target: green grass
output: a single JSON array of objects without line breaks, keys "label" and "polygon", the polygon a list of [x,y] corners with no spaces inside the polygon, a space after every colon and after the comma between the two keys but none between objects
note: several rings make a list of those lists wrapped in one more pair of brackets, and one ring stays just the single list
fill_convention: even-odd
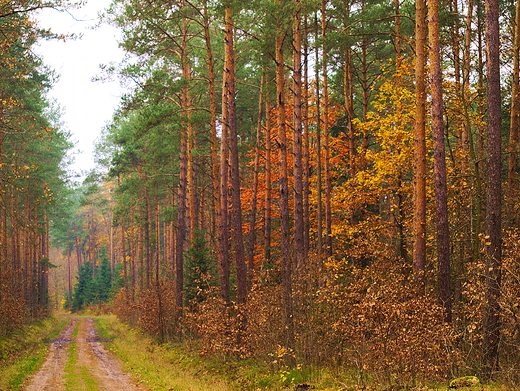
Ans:
[{"label": "green grass", "polygon": [[0,337],[0,390],[6,390],[13,391],[20,390],[26,378],[37,371],[43,363],[48,350],[48,345],[50,341],[56,337],[69,321],[63,318],[49,318],[44,320],[34,322],[6,336]]},{"label": "green grass", "polygon": [[[76,350],[76,343],[71,341],[68,351],[68,357],[65,369],[65,386],[67,390],[74,391],[86,390],[87,391],[94,391],[98,390],[98,385],[86,366],[78,365],[78,354]],[[73,333],[74,338],[78,335],[80,322],[77,322]]]}]

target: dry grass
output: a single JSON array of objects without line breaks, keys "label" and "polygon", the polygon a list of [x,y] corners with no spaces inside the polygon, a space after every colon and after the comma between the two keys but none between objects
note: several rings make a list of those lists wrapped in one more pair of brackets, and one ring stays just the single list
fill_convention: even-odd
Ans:
[{"label": "dry grass", "polygon": [[112,340],[107,347],[114,352],[122,361],[125,370],[131,372],[136,379],[154,390],[180,390],[201,391],[214,390],[225,391],[235,389],[221,380],[216,378],[208,373],[201,372],[200,368],[193,362],[197,358],[181,354],[176,350],[154,344],[153,340],[120,323],[115,316],[103,316],[99,321],[101,330],[100,334]]}]

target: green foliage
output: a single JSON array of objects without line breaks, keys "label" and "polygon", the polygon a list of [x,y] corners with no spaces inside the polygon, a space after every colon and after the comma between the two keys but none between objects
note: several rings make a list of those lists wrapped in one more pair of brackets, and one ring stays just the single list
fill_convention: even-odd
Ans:
[{"label": "green foliage", "polygon": [[106,253],[106,248],[101,252],[100,263],[97,267],[89,262],[84,262],[81,266],[77,278],[77,283],[75,284],[71,306],[71,311],[80,311],[91,304],[96,304],[105,303],[111,299],[114,293],[112,288],[115,281],[111,273],[110,265]]},{"label": "green foliage", "polygon": [[205,300],[208,296],[212,287],[215,286],[215,277],[214,262],[207,242],[204,238],[204,232],[198,231],[193,242],[186,255],[186,276],[184,290],[185,288],[185,299],[188,305],[192,306]]},{"label": "green foliage", "polygon": [[78,311],[82,309],[87,305],[93,301],[94,292],[93,291],[93,270],[92,265],[88,262],[84,262],[80,267],[80,269],[77,278],[78,281],[74,287],[74,291],[73,296],[71,309],[74,311]]}]

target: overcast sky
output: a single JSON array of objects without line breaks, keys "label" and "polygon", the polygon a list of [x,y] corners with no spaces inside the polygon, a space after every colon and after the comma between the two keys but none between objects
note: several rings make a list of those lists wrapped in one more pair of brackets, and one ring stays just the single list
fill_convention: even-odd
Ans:
[{"label": "overcast sky", "polygon": [[42,42],[37,49],[46,64],[57,72],[59,79],[51,92],[51,97],[55,99],[64,112],[62,119],[66,127],[71,133],[76,146],[74,153],[75,162],[71,169],[78,173],[90,170],[95,167],[93,152],[95,143],[99,136],[103,127],[111,118],[114,111],[118,106],[121,93],[119,81],[92,81],[94,77],[102,75],[99,64],[119,63],[125,54],[118,47],[118,30],[111,26],[103,25],[94,29],[98,22],[98,14],[110,5],[110,0],[88,0],[84,7],[66,13],[53,10],[44,10],[37,16],[40,26],[61,34],[82,34],[82,38],[74,40]]}]

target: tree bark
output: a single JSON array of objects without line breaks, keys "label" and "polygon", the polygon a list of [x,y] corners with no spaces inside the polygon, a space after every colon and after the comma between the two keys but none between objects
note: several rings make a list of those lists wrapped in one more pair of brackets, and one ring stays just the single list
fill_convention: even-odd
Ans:
[{"label": "tree bark", "polygon": [[227,5],[225,11],[225,19],[224,32],[225,36],[224,83],[224,96],[223,105],[227,105],[228,122],[223,125],[228,128],[229,134],[229,140],[230,176],[232,192],[231,202],[232,206],[232,219],[233,227],[232,232],[237,278],[237,301],[240,305],[246,302],[247,290],[247,283],[245,257],[242,228],[242,215],[240,193],[240,185],[238,143],[236,108],[236,103],[235,99],[236,91],[235,82],[236,84],[234,45],[234,25],[231,5]]},{"label": "tree bark", "polygon": [[210,209],[212,214],[211,218],[212,228],[212,232],[216,232],[216,222],[220,203],[219,180],[218,146],[217,135],[217,113],[215,73],[215,67],[211,40],[210,23],[208,12],[207,1],[205,1],[203,10],[204,28],[204,33],[206,48],[208,76],[209,100],[210,120],[211,152],[211,160],[212,183],[213,195],[211,198],[211,205]]},{"label": "tree bark", "polygon": [[487,61],[487,147],[488,175],[486,221],[487,234],[486,239],[486,296],[484,330],[484,377],[489,380],[498,369],[500,329],[500,302],[502,251],[501,218],[501,198],[502,194],[501,183],[501,107],[500,74],[499,9],[498,0],[485,0],[485,9]]},{"label": "tree bark", "polygon": [[520,0],[516,0],[515,17],[513,29],[513,68],[512,75],[511,98],[510,123],[510,129],[508,153],[507,190],[507,207],[509,220],[508,223],[511,226],[516,226],[518,219],[516,215],[515,206],[517,198],[516,193],[517,188],[516,183],[516,177],[518,154],[518,149],[520,110],[520,18]]},{"label": "tree bark", "polygon": [[[295,345],[293,310],[292,283],[292,261],[290,248],[289,203],[287,148],[286,130],[285,101],[285,70],[284,49],[283,47],[285,34],[282,25],[282,21],[278,21],[276,32],[275,52],[276,70],[277,120],[278,135],[277,139],[279,154],[279,165],[280,173],[279,177],[280,207],[281,241],[281,268],[282,290],[282,306],[284,315],[285,341],[285,347],[289,350],[289,354],[285,358],[291,365],[293,361],[292,351],[294,351]],[[276,3],[283,7],[283,0],[276,0]]]},{"label": "tree bark", "polygon": [[265,145],[266,150],[265,169],[265,190],[264,229],[263,254],[264,262],[269,266],[271,262],[271,204],[272,180],[272,155],[271,128],[272,127],[271,120],[271,106],[268,95],[266,97],[266,122]]},{"label": "tree bark", "polygon": [[304,224],[303,195],[303,183],[302,134],[303,130],[302,111],[303,102],[302,95],[302,48],[301,25],[301,0],[294,0],[295,10],[293,20],[293,88],[294,95],[293,114],[293,123],[294,127],[293,134],[293,143],[294,165],[293,171],[294,179],[294,208],[293,212],[294,220],[294,257],[295,269],[301,268],[305,261]]},{"label": "tree bark", "polygon": [[310,245],[310,208],[309,204],[310,174],[310,147],[309,124],[309,46],[308,39],[309,35],[308,28],[308,20],[306,16],[304,18],[304,40],[303,44],[304,58],[303,70],[304,76],[302,96],[303,104],[302,110],[303,120],[303,163],[302,191],[304,235],[304,252],[306,258],[308,256]]},{"label": "tree bark", "polygon": [[[320,79],[320,71],[319,62],[316,60],[315,67],[315,79],[316,87],[315,85],[316,101],[316,188],[316,212],[317,216],[316,220],[317,240],[317,251],[316,251],[320,258],[323,252],[323,207],[322,190],[323,186],[322,173],[322,154],[321,150],[322,144],[322,139],[321,135],[322,129],[321,106]],[[319,36],[316,32],[316,44],[315,48],[316,58],[320,58],[318,41],[319,43]],[[315,21],[317,27],[318,25],[318,17],[315,13]]]},{"label": "tree bark", "polygon": [[255,153],[253,179],[253,184],[251,206],[251,212],[249,228],[249,251],[248,258],[249,256],[248,269],[248,292],[252,285],[252,280],[254,268],[254,260],[257,234],[256,230],[258,202],[259,175],[261,154],[260,149],[263,117],[264,101],[264,94],[265,74],[263,69],[260,84],[259,99],[256,135],[255,140]]},{"label": "tree bark", "polygon": [[331,190],[332,186],[331,182],[330,157],[329,117],[329,99],[328,76],[328,51],[326,46],[327,30],[327,15],[326,11],[327,7],[327,0],[322,0],[321,7],[322,58],[323,92],[323,122],[324,144],[324,165],[325,187],[325,227],[326,235],[325,242],[326,250],[325,252],[328,257],[332,257],[332,221],[331,198]]},{"label": "tree bark", "polygon": [[414,185],[414,241],[413,264],[417,287],[419,292],[424,292],[424,273],[426,262],[426,140],[425,133],[426,111],[426,77],[425,73],[427,29],[426,28],[426,4],[425,0],[416,0],[416,59],[415,72],[416,94],[416,116],[414,128],[414,162],[415,166]]},{"label": "tree bark", "polygon": [[[229,242],[229,201],[228,197],[229,175],[229,126],[227,125],[229,121],[229,108],[226,102],[226,87],[228,72],[224,72],[222,95],[222,123],[220,153],[220,195],[219,218],[219,259],[221,283],[221,296],[226,305],[230,305],[230,285]],[[224,39],[228,39],[226,35]],[[225,43],[226,47],[229,43]]]},{"label": "tree bark", "polygon": [[438,286],[438,296],[439,304],[443,306],[445,313],[445,321],[451,322],[452,313],[450,275],[450,254],[448,212],[446,161],[444,139],[443,108],[443,102],[441,64],[439,30],[439,5],[438,0],[429,0],[428,8],[429,14],[430,75],[431,83],[432,115],[432,125],[434,149],[434,174],[437,240]]}]

